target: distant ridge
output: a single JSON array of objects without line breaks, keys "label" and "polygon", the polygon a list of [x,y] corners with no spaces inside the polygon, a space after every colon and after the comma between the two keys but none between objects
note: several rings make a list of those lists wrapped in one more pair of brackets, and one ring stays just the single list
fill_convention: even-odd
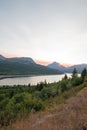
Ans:
[{"label": "distant ridge", "polygon": [[0,60],[5,60],[6,58],[4,56],[0,55]]},{"label": "distant ridge", "polygon": [[73,69],[76,68],[79,74],[80,73],[81,73],[84,68],[86,68],[87,70],[87,64],[79,64],[66,67],[57,62],[53,62],[50,64],[49,64],[46,66],[38,64],[36,64],[36,63],[32,58],[28,57],[19,57],[7,58],[2,55],[0,55],[0,75],[36,75],[51,74],[55,74],[68,73],[72,73]]},{"label": "distant ridge", "polygon": [[68,72],[72,72],[74,68],[76,68],[79,74],[80,73],[81,73],[84,68],[86,68],[87,70],[87,64],[76,64],[78,65],[74,65],[72,66],[67,68],[66,71]]},{"label": "distant ridge", "polygon": [[57,69],[63,72],[72,73],[73,69],[76,68],[79,74],[80,73],[81,73],[84,68],[86,68],[87,70],[87,64],[79,64],[68,67],[65,67],[59,63],[55,62],[52,63],[46,66],[53,69]]},{"label": "distant ridge", "polygon": [[0,75],[47,75],[58,74],[62,74],[62,72],[57,69],[56,71],[56,69],[52,69],[48,67],[42,65],[36,64],[32,58],[24,57],[19,57],[7,58],[1,55],[0,56]]},{"label": "distant ridge", "polygon": [[66,70],[66,67],[62,66],[60,63],[54,62],[50,64],[46,67],[48,67],[53,69],[57,69],[63,72]]},{"label": "distant ridge", "polygon": [[11,58],[6,59],[12,62],[17,62],[26,64],[31,63],[35,63],[33,59],[29,57],[14,57],[12,58]]}]

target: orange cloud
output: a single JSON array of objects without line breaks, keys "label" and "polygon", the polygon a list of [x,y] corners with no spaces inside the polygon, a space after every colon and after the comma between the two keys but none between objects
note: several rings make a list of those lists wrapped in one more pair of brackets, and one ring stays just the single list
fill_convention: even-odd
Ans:
[{"label": "orange cloud", "polygon": [[6,58],[17,57],[17,55],[5,53],[1,54],[6,57]]},{"label": "orange cloud", "polygon": [[73,65],[70,64],[62,63],[61,65],[65,67],[69,67]]},{"label": "orange cloud", "polygon": [[45,65],[45,66],[51,63],[52,62],[47,61],[37,60],[35,60],[36,63],[41,65]]}]

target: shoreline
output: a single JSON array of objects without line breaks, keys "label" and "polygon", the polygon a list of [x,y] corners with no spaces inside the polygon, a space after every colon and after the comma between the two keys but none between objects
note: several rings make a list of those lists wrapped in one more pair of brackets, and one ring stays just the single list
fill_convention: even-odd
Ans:
[{"label": "shoreline", "polygon": [[19,78],[23,77],[27,77],[38,76],[43,76],[44,75],[45,76],[50,75],[48,76],[53,75],[63,75],[61,74],[43,74],[37,75],[33,74],[35,75],[0,75],[0,80],[2,80],[8,78],[14,78],[21,77]]},{"label": "shoreline", "polygon": [[30,75],[0,75],[0,80],[7,78],[11,78],[22,77],[28,77]]}]

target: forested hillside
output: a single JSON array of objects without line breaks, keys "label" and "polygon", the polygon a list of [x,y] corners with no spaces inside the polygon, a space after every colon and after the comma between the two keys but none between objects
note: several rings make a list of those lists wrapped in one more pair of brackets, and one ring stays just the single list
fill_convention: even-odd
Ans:
[{"label": "forested hillside", "polygon": [[[71,127],[75,130],[78,126],[78,129],[81,122],[82,123],[81,125],[83,126],[86,120],[84,114],[87,116],[85,112],[87,112],[86,110],[87,106],[85,105],[87,102],[86,98],[87,92],[87,70],[85,69],[82,71],[81,76],[82,77],[78,77],[76,68],[75,70],[74,68],[71,79],[70,77],[69,79],[66,74],[63,79],[60,81],[56,83],[47,84],[45,80],[44,84],[43,81],[35,86],[31,86],[30,84],[27,86],[4,86],[0,87],[0,124],[1,130],[2,130],[3,127],[6,130],[6,129],[21,130],[25,129],[26,130],[30,129],[32,130],[36,129],[35,130],[41,129],[44,130],[46,124],[47,129],[48,130],[52,129],[53,130],[57,130],[58,127],[64,130],[67,128],[67,130],[72,130]],[[73,113],[70,114],[70,116],[66,114],[68,113],[75,111],[75,110],[78,117],[77,120],[78,125],[73,124],[74,122],[75,124],[74,119],[76,115],[75,114],[73,118]],[[77,97],[77,98],[75,98],[77,104],[74,103],[74,101],[71,101],[71,104],[69,100],[72,98],[73,97]],[[82,110],[83,110],[82,121],[80,120],[79,122],[79,116]],[[34,116],[37,115],[38,115],[37,111],[41,117],[41,120],[38,121],[38,116]],[[52,123],[56,124],[54,125],[49,124],[51,120],[52,120],[56,121]],[[61,118],[57,118],[56,115],[58,110],[58,112],[60,117]],[[82,100],[78,99],[78,94],[81,94],[81,99]],[[71,121],[69,125],[70,126],[67,126],[67,122],[70,120]],[[63,128],[61,125],[61,121],[64,121]],[[43,114],[40,113],[44,113],[45,114],[45,117],[42,118],[42,116]],[[50,113],[52,108],[52,112],[51,114],[48,114],[49,111]],[[83,106],[81,108],[81,103],[83,102]],[[66,116],[66,119],[61,117]],[[64,105],[63,107],[61,106],[60,105],[60,104]],[[82,97],[82,95],[84,91],[84,95]],[[46,112],[48,116],[46,116],[45,112]],[[47,121],[45,125],[44,123],[45,121]],[[25,124],[28,122],[30,122],[29,124]],[[75,109],[75,104],[77,108]],[[32,115],[34,117],[31,117],[31,113]],[[33,118],[31,121],[29,120],[32,118]],[[35,122],[34,124],[32,121],[32,120]],[[45,119],[49,119],[50,118],[48,121]],[[15,125],[13,125],[14,123],[15,121]],[[68,101],[69,101],[69,104],[68,105]],[[20,122],[18,121],[19,119],[20,121]],[[41,124],[41,128],[40,125],[39,124]],[[42,123],[37,123],[40,122]],[[55,108],[56,106],[56,110]],[[23,123],[22,121],[23,119]],[[24,125],[24,129],[23,127]],[[57,129],[56,127],[57,125]]]},{"label": "forested hillside", "polygon": [[0,75],[40,75],[44,74],[42,75],[51,74],[61,74],[62,72],[58,70],[52,69],[45,66],[40,65],[35,63],[32,58],[25,57],[15,58],[7,58],[0,55]]}]

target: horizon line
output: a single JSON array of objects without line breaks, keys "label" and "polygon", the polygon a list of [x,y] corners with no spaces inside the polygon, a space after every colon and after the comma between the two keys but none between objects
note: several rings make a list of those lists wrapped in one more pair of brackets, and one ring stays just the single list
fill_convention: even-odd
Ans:
[{"label": "horizon line", "polygon": [[11,54],[9,54],[3,53],[5,54],[0,54],[2,56],[6,58],[21,58],[22,57],[27,58],[25,57],[30,58],[31,58],[38,64],[46,66],[54,62],[58,63],[63,66],[67,67],[80,64],[87,64],[87,63],[81,63],[73,64],[61,62],[63,63],[60,62],[54,61],[49,61],[45,60],[37,59],[27,56],[19,56]]}]

